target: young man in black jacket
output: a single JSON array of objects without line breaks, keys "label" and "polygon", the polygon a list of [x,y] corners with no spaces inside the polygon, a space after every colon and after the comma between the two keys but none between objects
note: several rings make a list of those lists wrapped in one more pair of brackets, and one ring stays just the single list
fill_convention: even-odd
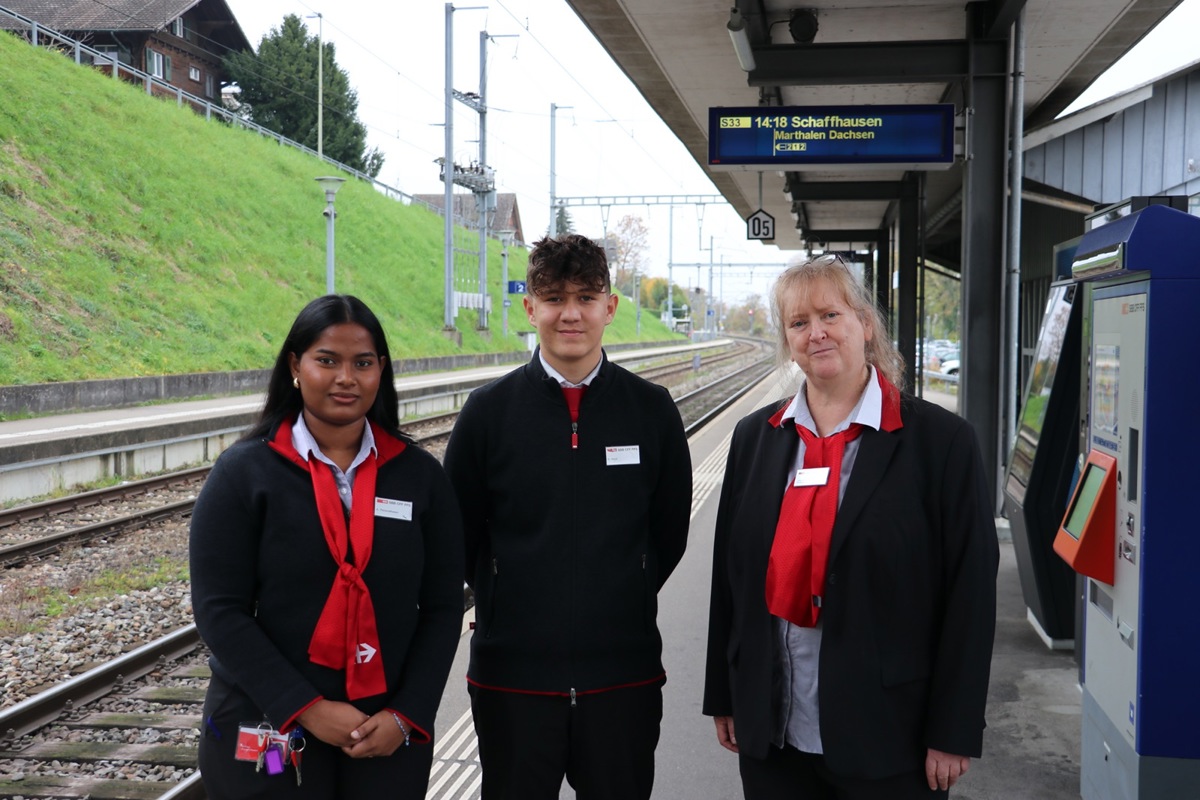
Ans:
[{"label": "young man in black jacket", "polygon": [[668,392],[608,361],[601,339],[617,308],[603,249],[584,236],[568,235],[540,240],[530,255],[524,305],[541,345],[527,365],[473,392],[458,419],[443,460],[465,516],[466,579],[476,592],[476,624],[467,679],[483,769],[483,800],[557,800],[564,775],[582,799],[634,800],[650,797],[662,709],[661,637],[656,624],[657,593],[684,554],[692,494],[690,455],[680,416]]}]

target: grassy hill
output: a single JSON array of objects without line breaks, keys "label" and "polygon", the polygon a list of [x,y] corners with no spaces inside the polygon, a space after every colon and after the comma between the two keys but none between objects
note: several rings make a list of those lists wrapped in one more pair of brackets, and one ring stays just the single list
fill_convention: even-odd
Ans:
[{"label": "grassy hill", "polygon": [[[314,178],[331,170],[309,155],[218,122],[210,122],[189,110],[0,32],[0,385],[269,367],[296,311],[326,288],[324,200]],[[349,179],[337,195],[336,289],[363,298],[383,320],[395,358],[522,349],[516,332],[530,329],[518,301],[509,312],[509,339],[501,337],[500,246],[490,243],[489,272],[493,309],[490,334],[475,331],[476,311],[460,310],[461,349],[443,336],[443,220],[436,214],[386,198],[366,184]],[[672,339],[653,314],[643,314],[641,337],[636,336],[633,304],[625,301],[605,339],[611,342]],[[511,248],[509,277],[524,276],[526,252]],[[439,185],[430,165],[431,185]]]}]

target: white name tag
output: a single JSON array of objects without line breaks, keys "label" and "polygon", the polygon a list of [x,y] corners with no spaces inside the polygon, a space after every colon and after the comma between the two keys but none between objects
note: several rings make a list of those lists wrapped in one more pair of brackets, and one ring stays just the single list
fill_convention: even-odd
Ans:
[{"label": "white name tag", "polygon": [[640,450],[638,445],[632,446],[614,446],[606,447],[606,464],[610,466],[619,465],[633,465],[640,464]]},{"label": "white name tag", "polygon": [[375,497],[375,516],[396,519],[406,521],[411,521],[413,505],[411,501],[403,501],[384,498],[380,497]]},{"label": "white name tag", "polygon": [[802,469],[797,472],[794,482],[794,486],[800,487],[813,486],[824,486],[828,481],[830,471],[829,467],[812,468]]}]

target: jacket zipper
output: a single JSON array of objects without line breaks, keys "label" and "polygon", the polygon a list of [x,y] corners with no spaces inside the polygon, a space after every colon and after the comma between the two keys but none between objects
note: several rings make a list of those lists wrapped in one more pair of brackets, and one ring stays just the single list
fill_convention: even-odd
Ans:
[{"label": "jacket zipper", "polygon": [[[571,567],[574,578],[571,583],[571,600],[570,619],[575,619],[577,611],[577,603],[576,588],[578,581],[577,569],[578,551],[578,494],[579,486],[578,475],[579,467],[572,454],[571,458],[572,524],[573,534],[571,538]],[[569,657],[570,681],[574,683],[575,651],[576,645],[575,630],[570,632]],[[573,452],[578,449],[578,413],[571,422],[572,433],[571,444]],[[575,686],[570,687],[571,708],[577,707]]]}]

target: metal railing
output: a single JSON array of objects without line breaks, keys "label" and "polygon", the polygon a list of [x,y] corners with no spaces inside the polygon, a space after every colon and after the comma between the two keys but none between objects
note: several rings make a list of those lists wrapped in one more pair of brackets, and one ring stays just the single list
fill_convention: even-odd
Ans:
[{"label": "metal railing", "polygon": [[924,369],[921,373],[926,384],[941,382],[948,384],[956,385],[959,381],[959,376],[957,373],[953,374],[949,374],[934,370]]},{"label": "metal railing", "polygon": [[101,51],[0,5],[0,30],[7,30],[26,39],[34,46],[56,51],[73,57],[76,64],[94,67],[110,71],[113,78],[144,85],[146,93],[155,96],[174,96],[180,108],[186,102],[210,121],[215,117],[231,125],[236,125],[322,160],[335,168],[371,185],[382,194],[406,204],[416,204],[442,216],[442,209],[379,181],[371,176],[317,152],[306,146],[242,117],[222,104],[194,95],[151,74],[120,61],[117,53]]}]

